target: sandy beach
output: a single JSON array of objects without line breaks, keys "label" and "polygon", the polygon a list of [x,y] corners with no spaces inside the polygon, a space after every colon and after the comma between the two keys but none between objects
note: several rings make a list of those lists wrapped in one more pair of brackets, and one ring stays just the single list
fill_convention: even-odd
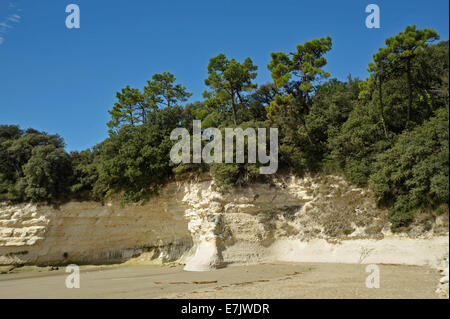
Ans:
[{"label": "sandy beach", "polygon": [[367,288],[365,284],[366,278],[369,274],[365,272],[367,265],[358,264],[308,263],[264,263],[266,264],[232,266],[208,272],[187,272],[179,265],[164,266],[154,265],[81,266],[80,271],[81,277],[79,289],[66,289],[65,281],[68,274],[63,267],[52,271],[47,268],[32,267],[13,271],[0,275],[0,299],[17,298],[64,298],[184,298],[188,299],[203,298],[229,298],[233,299],[246,298],[252,299],[265,298],[414,298],[439,298],[435,292],[440,274],[434,269],[427,267],[395,265],[380,265],[380,288]]}]

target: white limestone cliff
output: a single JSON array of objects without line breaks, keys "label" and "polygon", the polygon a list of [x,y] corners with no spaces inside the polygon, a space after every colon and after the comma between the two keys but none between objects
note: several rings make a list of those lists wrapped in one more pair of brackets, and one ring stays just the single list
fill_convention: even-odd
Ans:
[{"label": "white limestone cliff", "polygon": [[288,176],[279,176],[270,183],[253,185],[249,187],[220,190],[211,178],[195,181],[171,182],[145,204],[126,205],[122,207],[118,201],[104,204],[90,202],[71,202],[58,208],[28,204],[16,205],[0,205],[0,264],[33,264],[42,265],[76,263],[81,264],[94,264],[122,262],[132,259],[166,262],[176,261],[185,264],[185,271],[204,271],[232,264],[244,264],[272,261],[336,262],[353,263],[389,263],[437,266],[448,253],[448,219],[442,218],[429,225],[420,224],[407,234],[394,235],[390,232],[385,211],[377,208],[370,193],[364,189],[354,187],[341,178],[334,176],[307,176],[303,178]]},{"label": "white limestone cliff", "polygon": [[448,252],[448,222],[439,220],[426,232],[423,225],[417,226],[408,234],[393,235],[390,231],[390,226],[386,219],[386,212],[377,208],[367,190],[353,187],[337,176],[315,177],[308,176],[304,178],[289,177],[279,178],[271,184],[258,184],[245,188],[236,188],[223,192],[219,191],[213,181],[185,184],[183,201],[190,207],[186,212],[194,244],[192,255],[186,259],[185,270],[203,271],[224,266],[230,263],[245,264],[272,261],[366,263],[386,263],[436,266]]}]

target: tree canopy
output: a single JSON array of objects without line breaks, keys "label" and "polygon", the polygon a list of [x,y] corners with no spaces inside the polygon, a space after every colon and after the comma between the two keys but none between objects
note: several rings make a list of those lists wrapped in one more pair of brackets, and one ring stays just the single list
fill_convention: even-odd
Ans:
[{"label": "tree canopy", "polygon": [[427,214],[432,218],[443,213],[448,214],[449,168],[449,42],[432,43],[440,37],[433,29],[418,29],[414,25],[386,40],[385,45],[375,53],[368,69],[371,74],[365,79],[354,78],[350,75],[344,80],[333,79],[328,71],[326,55],[332,48],[332,38],[324,37],[298,44],[294,52],[273,52],[267,68],[271,73],[273,82],[256,85],[257,67],[249,57],[240,62],[223,54],[211,58],[207,67],[206,90],[201,101],[190,101],[191,93],[170,73],[154,74],[143,89],[127,86],[116,93],[116,102],[109,111],[109,138],[91,149],[67,154],[61,137],[32,129],[23,130],[13,125],[0,125],[0,201],[17,202],[56,202],[73,199],[102,200],[119,194],[126,201],[140,201],[157,192],[159,187],[171,179],[193,176],[206,171],[212,174],[221,186],[246,185],[268,179],[258,173],[259,163],[181,163],[176,165],[170,161],[170,151],[175,142],[169,139],[171,131],[177,127],[192,131],[193,120],[202,120],[202,128],[215,127],[222,131],[226,128],[279,128],[279,172],[302,175],[306,172],[341,174],[353,184],[370,188],[378,205],[388,208],[393,230],[403,229],[413,222],[418,214]]},{"label": "tree canopy", "polygon": [[117,101],[109,112],[111,116],[111,121],[107,124],[111,131],[116,130],[126,125],[136,126],[146,124],[153,119],[152,114],[163,107],[169,108],[179,106],[179,103],[184,102],[192,95],[185,87],[180,84],[175,84],[176,79],[174,75],[170,73],[164,72],[165,73],[153,75],[152,80],[147,81],[147,84],[142,92],[138,89],[127,86],[120,91],[116,93]]},{"label": "tree canopy", "polygon": [[204,82],[211,90],[203,92],[203,96],[206,100],[205,103],[212,108],[227,111],[231,108],[234,126],[238,124],[238,108],[243,106],[246,97],[244,94],[249,93],[258,86],[252,82],[257,76],[256,72],[257,68],[250,58],[246,58],[242,64],[234,59],[228,60],[224,53],[219,55],[210,59],[208,66],[208,77]]}]

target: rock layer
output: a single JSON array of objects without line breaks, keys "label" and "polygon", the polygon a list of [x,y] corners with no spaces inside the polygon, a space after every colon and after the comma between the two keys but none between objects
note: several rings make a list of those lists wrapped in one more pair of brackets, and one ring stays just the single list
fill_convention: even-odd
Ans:
[{"label": "rock layer", "polygon": [[0,207],[0,264],[35,264],[40,265],[73,263],[84,264],[96,264],[122,262],[145,253],[147,258],[168,261],[178,260],[192,248],[192,241],[184,214],[187,208],[180,200],[179,185],[174,183],[164,188],[159,195],[144,205],[129,205],[122,207],[119,202],[103,204],[92,202],[72,202],[57,208],[29,204]]},{"label": "rock layer", "polygon": [[297,178],[288,176],[276,178],[271,184],[258,184],[245,188],[236,188],[226,191],[219,191],[213,181],[185,184],[183,201],[190,207],[186,213],[194,243],[193,255],[186,260],[186,270],[201,271],[212,269],[231,263],[242,264],[275,261],[308,262],[386,263],[436,266],[448,251],[448,222],[437,223],[426,232],[416,230],[406,234],[395,235],[390,232],[390,226],[386,219],[386,212],[377,208],[370,193],[364,189],[353,187],[340,177],[330,176]]},{"label": "rock layer", "polygon": [[57,208],[48,206],[24,205],[0,205],[0,264],[36,264],[40,265],[76,263],[83,264],[120,262],[135,258],[139,260],[176,261],[186,263],[185,270],[203,271],[225,266],[230,263],[245,264],[272,261],[337,262],[352,263],[390,263],[420,265],[437,265],[448,252],[448,220],[443,219],[428,227],[405,234],[397,235],[390,233],[385,211],[377,208],[370,193],[366,189],[356,188],[336,176],[307,176],[303,178],[288,176],[277,176],[271,183],[257,184],[244,188],[219,189],[213,180],[208,178],[201,181],[179,182],[170,183],[144,205],[127,205],[123,207],[117,202],[111,202],[104,205],[92,202],[72,202]]},{"label": "rock layer", "polygon": [[449,299],[449,256],[445,257],[440,265],[439,270],[442,276],[439,282],[436,292],[440,297]]}]

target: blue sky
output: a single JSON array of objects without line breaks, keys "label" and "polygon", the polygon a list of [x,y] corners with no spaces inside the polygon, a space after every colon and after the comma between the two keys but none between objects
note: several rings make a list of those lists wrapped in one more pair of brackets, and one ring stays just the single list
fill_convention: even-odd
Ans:
[{"label": "blue sky", "polygon": [[[115,103],[115,92],[128,85],[142,88],[154,73],[170,72],[194,94],[191,100],[201,99],[208,60],[219,53],[242,60],[249,55],[259,67],[257,80],[260,85],[271,80],[267,67],[272,51],[293,51],[297,44],[319,37],[330,35],[333,39],[333,50],[327,55],[328,61],[327,70],[335,77],[343,80],[350,73],[361,78],[367,77],[366,68],[372,56],[384,43],[384,39],[401,31],[409,24],[417,24],[419,28],[431,27],[438,31],[442,40],[448,40],[449,18],[449,0],[420,1],[414,0],[367,0],[323,1],[280,0],[276,1],[256,0],[189,1],[185,0],[114,0],[0,0],[0,124],[17,124],[24,128],[31,127],[51,133],[58,133],[64,138],[68,150],[80,150],[93,146],[107,137],[108,110]],[[71,3],[78,4],[81,11],[81,29],[67,29],[65,7]],[[381,12],[381,29],[367,29],[365,7],[372,3],[379,5]]]}]

